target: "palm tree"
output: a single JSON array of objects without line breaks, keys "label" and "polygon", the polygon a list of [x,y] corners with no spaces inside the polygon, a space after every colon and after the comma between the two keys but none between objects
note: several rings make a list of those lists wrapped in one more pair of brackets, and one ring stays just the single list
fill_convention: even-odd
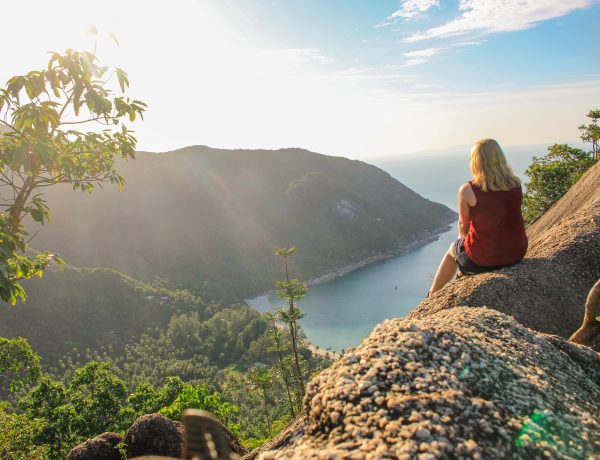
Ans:
[{"label": "palm tree", "polygon": [[274,254],[282,257],[284,261],[286,277],[286,279],[289,283],[290,280],[288,270],[287,258],[294,254],[296,251],[296,247],[292,246],[288,247],[275,247],[274,250]]}]

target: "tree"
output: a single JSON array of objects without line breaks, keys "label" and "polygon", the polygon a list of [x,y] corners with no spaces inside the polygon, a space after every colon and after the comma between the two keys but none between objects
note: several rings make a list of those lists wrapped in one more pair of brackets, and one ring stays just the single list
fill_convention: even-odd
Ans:
[{"label": "tree", "polygon": [[137,385],[134,392],[127,397],[128,405],[124,410],[125,427],[131,425],[140,415],[156,413],[161,409],[172,404],[183,390],[185,385],[179,377],[170,376],[165,378],[165,383],[158,391],[152,385],[147,382],[143,382]]},{"label": "tree", "polygon": [[133,393],[129,395],[128,400],[129,406],[128,408],[131,412],[129,419],[134,419],[135,415],[140,414],[147,414],[154,413],[164,406],[158,405],[158,398],[156,389],[150,384],[146,382],[138,384]]},{"label": "tree", "polygon": [[592,158],[594,161],[598,160],[599,149],[600,139],[600,128],[598,125],[598,119],[600,119],[600,109],[592,110],[586,116],[591,119],[591,123],[587,125],[583,124],[578,127],[581,133],[581,138],[584,142],[588,142],[592,144]]},{"label": "tree", "polygon": [[40,356],[34,353],[26,339],[22,338],[11,339],[0,337],[0,378],[5,379],[4,383],[8,383],[11,390],[21,387],[26,383],[33,384],[41,375],[41,371]]},{"label": "tree", "polygon": [[73,378],[67,387],[63,382],[54,380],[48,375],[42,376],[35,387],[19,400],[19,405],[29,419],[39,425],[35,432],[34,441],[39,446],[48,445],[48,457],[53,459],[64,458],[67,452],[77,443],[106,431],[120,431],[124,429],[125,413],[124,407],[127,393],[125,382],[112,373],[109,363],[92,361],[75,371]]},{"label": "tree", "polygon": [[68,389],[69,402],[77,416],[72,420],[75,432],[84,437],[93,437],[102,432],[119,430],[122,426],[124,416],[123,412],[127,394],[127,387],[123,380],[112,373],[110,363],[92,361],[76,370]]},{"label": "tree", "polygon": [[73,431],[73,420],[77,415],[68,401],[68,391],[63,383],[44,375],[39,380],[36,386],[19,401],[19,405],[29,420],[36,421],[37,425],[33,440],[36,446],[48,445],[48,458],[55,459],[64,458],[69,449],[80,439]]},{"label": "tree", "polygon": [[526,192],[523,198],[523,213],[525,221],[530,224],[545,212],[568,191],[571,186],[594,164],[591,154],[580,149],[563,144],[556,144],[549,147],[548,152],[545,157],[534,157],[532,163],[525,173],[530,179],[526,186]]},{"label": "tree", "polygon": [[[42,189],[61,183],[71,184],[73,189],[89,192],[105,183],[115,184],[121,191],[125,181],[116,171],[116,158],[135,158],[136,139],[123,122],[126,118],[132,122],[146,110],[146,104],[141,101],[114,95],[109,82],[113,74],[123,94],[129,85],[128,75],[121,69],[117,68],[109,72],[109,68],[101,65],[94,53],[68,50],[63,54],[52,53],[46,69],[35,71],[9,79],[5,88],[0,88],[0,163],[0,299],[13,304],[26,298],[25,291],[18,281],[40,275],[50,262],[62,262],[49,252],[28,256],[28,234],[23,223],[26,216],[43,225],[50,219],[50,210],[43,197]],[[80,131],[73,128],[80,126],[88,130]]]},{"label": "tree", "polygon": [[189,408],[202,409],[210,412],[228,428],[235,434],[239,432],[239,425],[231,423],[231,416],[238,411],[236,406],[222,400],[220,394],[216,392],[211,392],[206,385],[199,385],[195,386],[187,384],[183,386],[180,393],[169,406],[162,408],[159,413],[173,420],[180,420],[184,410]]},{"label": "tree", "polygon": [[299,321],[304,315],[301,309],[297,307],[296,302],[306,295],[308,288],[297,279],[290,279],[289,275],[287,258],[295,253],[297,248],[293,247],[274,248],[274,254],[283,258],[285,269],[286,279],[282,281],[276,281],[276,289],[278,297],[283,300],[287,301],[288,306],[279,308],[276,311],[277,317],[286,324],[289,328],[293,352],[296,375],[302,395],[305,391],[304,379],[300,364],[299,353],[298,349],[299,343]]},{"label": "tree", "polygon": [[8,403],[0,401],[0,434],[0,458],[5,459],[17,459],[42,460],[48,458],[48,451],[47,446],[36,445],[35,439],[36,433],[41,427],[42,422],[38,419],[30,420],[26,415],[14,413],[10,411]]},{"label": "tree", "polygon": [[553,204],[561,198],[598,159],[598,153],[600,138],[600,127],[596,124],[600,116],[600,110],[592,110],[586,115],[593,121],[589,124],[579,126],[582,141],[592,143],[592,148],[590,152],[564,144],[554,144],[548,148],[548,153],[542,157],[534,157],[531,164],[525,173],[531,179],[526,185],[526,192],[523,198],[523,213],[526,224],[534,221],[550,208]]}]

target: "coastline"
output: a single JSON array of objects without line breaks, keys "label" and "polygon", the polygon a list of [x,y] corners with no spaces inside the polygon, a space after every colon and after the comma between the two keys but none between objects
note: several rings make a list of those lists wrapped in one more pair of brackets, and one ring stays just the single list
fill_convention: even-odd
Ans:
[{"label": "coastline", "polygon": [[[439,239],[440,235],[450,230],[457,219],[452,218],[433,231],[426,231],[424,236],[416,237],[412,242],[400,245],[396,248],[385,252],[378,253],[355,262],[327,272],[316,277],[312,278],[304,283],[308,286],[314,286],[337,278],[345,275],[351,272],[382,261],[388,259],[413,252],[421,247]],[[274,290],[269,290],[244,299],[248,305],[260,303],[268,297]]]},{"label": "coastline", "polygon": [[451,229],[451,224],[455,222],[455,218],[432,232],[427,232],[426,236],[422,238],[415,238],[415,240],[409,243],[401,245],[392,250],[370,256],[359,261],[328,272],[315,278],[309,279],[306,283],[309,287],[326,282],[345,275],[353,271],[387,259],[410,253],[423,246],[437,240],[441,234]]}]

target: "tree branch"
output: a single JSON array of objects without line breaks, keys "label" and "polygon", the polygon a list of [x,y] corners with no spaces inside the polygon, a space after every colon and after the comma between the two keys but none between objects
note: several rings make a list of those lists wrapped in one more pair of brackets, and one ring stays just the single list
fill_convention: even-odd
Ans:
[{"label": "tree branch", "polygon": [[59,123],[59,125],[71,125],[82,124],[91,122],[98,121],[105,125],[109,125],[110,124],[102,121],[106,118],[113,120],[118,118],[115,116],[103,117],[105,116],[99,116],[99,117],[78,121],[67,121]]},{"label": "tree branch", "polygon": [[4,124],[6,126],[11,129],[15,132],[19,132],[14,126],[10,124],[5,121],[0,119],[0,123]]}]

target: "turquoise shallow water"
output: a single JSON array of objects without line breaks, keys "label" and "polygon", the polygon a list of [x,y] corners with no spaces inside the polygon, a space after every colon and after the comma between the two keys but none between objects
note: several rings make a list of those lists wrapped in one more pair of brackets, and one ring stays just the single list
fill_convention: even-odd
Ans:
[{"label": "turquoise shallow water", "polygon": [[[337,351],[358,345],[378,323],[385,319],[405,316],[424,298],[430,286],[439,261],[457,234],[455,222],[452,229],[440,235],[439,239],[422,247],[411,253],[380,262],[349,273],[341,277],[312,287],[300,304],[306,315],[301,322],[308,339],[320,348],[330,348]],[[457,192],[460,185],[470,178],[468,167],[468,154],[459,151],[441,156],[430,155],[412,156],[373,162],[409,187],[427,198],[444,204],[455,210]],[[508,149],[507,156],[515,171],[523,178],[523,172],[531,160],[532,155],[540,155],[539,148],[511,153]],[[247,302],[263,313],[282,303],[272,294],[251,299]]]},{"label": "turquoise shallow water", "polygon": [[[447,250],[450,243],[456,236],[456,230],[452,230],[441,235],[439,240],[424,246],[409,254],[386,260],[352,272],[339,278],[312,287],[300,304],[306,315],[302,322],[303,329],[311,342],[322,348],[331,348],[338,351],[355,346],[370,333],[373,327],[384,319],[404,316],[422,300],[428,290],[437,266],[431,263]],[[272,294],[252,299],[249,303],[260,311],[267,311],[280,304],[277,298]]]}]

